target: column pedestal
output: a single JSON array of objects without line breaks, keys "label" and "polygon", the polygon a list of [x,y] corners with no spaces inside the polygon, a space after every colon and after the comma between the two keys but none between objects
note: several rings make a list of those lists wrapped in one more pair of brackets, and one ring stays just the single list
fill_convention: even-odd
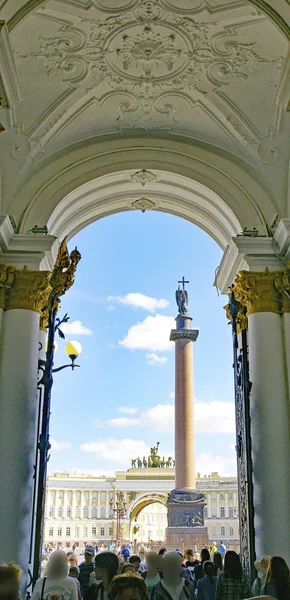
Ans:
[{"label": "column pedestal", "polygon": [[176,489],[169,494],[167,502],[168,514],[168,527],[166,533],[166,543],[169,548],[185,546],[190,547],[197,546],[198,550],[208,543],[208,534],[207,527],[204,526],[204,514],[205,498],[204,494],[196,490],[185,489],[181,490]]}]

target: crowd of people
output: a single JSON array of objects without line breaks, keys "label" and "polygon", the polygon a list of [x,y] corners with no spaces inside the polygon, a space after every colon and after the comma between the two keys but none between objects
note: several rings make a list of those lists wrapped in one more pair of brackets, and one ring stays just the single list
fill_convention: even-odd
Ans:
[{"label": "crowd of people", "polygon": [[[189,548],[184,555],[179,548],[168,551],[164,547],[157,552],[150,550],[142,556],[138,554],[131,554],[128,547],[122,547],[119,552],[103,551],[96,554],[94,546],[88,545],[85,549],[84,560],[78,565],[78,557],[72,552],[56,550],[50,554],[45,574],[37,581],[32,594],[32,600],[241,600],[263,596],[264,600],[290,600],[290,572],[285,560],[278,556],[263,556],[254,563],[258,573],[252,587],[243,571],[239,555],[231,549],[223,554],[217,549],[211,555],[208,548],[203,548],[200,554]],[[21,575],[21,570],[16,564],[0,564],[0,600],[19,600],[19,590]]]}]

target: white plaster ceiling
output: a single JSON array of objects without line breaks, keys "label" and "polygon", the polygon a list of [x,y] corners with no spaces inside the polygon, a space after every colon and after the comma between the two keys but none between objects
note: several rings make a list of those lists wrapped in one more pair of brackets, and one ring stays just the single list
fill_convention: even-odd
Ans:
[{"label": "white plaster ceiling", "polygon": [[274,23],[251,3],[239,0],[48,0],[29,12],[9,31],[2,27],[2,51],[10,65],[10,81],[6,76],[6,94],[12,106],[12,128],[15,133],[15,143],[12,150],[13,158],[34,165],[42,159],[74,143],[109,134],[125,135],[138,130],[142,136],[153,131],[161,136],[169,134],[206,142],[235,154],[252,164],[274,165],[287,142],[282,128],[287,90],[287,41]]}]

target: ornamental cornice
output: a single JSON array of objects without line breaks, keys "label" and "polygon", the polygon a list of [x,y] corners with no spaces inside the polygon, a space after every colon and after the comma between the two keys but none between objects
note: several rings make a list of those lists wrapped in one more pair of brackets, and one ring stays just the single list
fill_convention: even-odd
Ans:
[{"label": "ornamental cornice", "polygon": [[199,330],[195,330],[183,329],[181,330],[171,330],[170,337],[170,341],[175,341],[179,339],[189,339],[195,342],[197,338],[199,333]]},{"label": "ornamental cornice", "polygon": [[280,315],[282,301],[281,299],[281,295],[276,286],[275,283],[280,274],[279,270],[270,272],[267,267],[264,272],[241,271],[236,278],[233,288],[235,299],[247,308],[247,316],[259,312],[272,312]]},{"label": "ornamental cornice", "polygon": [[281,296],[281,304],[282,302],[281,310],[282,314],[290,312],[290,262],[287,266],[282,272],[277,272],[275,280],[275,285],[276,289],[280,292]]},{"label": "ornamental cornice", "polygon": [[25,266],[22,271],[16,270],[14,274],[14,279],[12,287],[6,292],[6,301],[5,306],[6,310],[13,309],[20,309],[31,310],[40,313],[45,306],[47,306],[48,298],[51,291],[50,279],[51,277],[51,272],[47,271],[29,271]]}]

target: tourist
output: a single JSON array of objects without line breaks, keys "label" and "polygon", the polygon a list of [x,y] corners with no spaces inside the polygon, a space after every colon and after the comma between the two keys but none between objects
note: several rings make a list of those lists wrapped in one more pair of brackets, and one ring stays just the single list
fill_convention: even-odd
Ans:
[{"label": "tourist", "polygon": [[68,576],[67,554],[62,550],[57,550],[50,555],[46,572],[46,576],[39,579],[37,581],[34,588],[31,600],[47,600],[54,597],[61,598],[66,598],[66,600],[78,600],[78,594],[77,585],[74,579]]},{"label": "tourist", "polygon": [[112,581],[110,588],[110,600],[145,600],[147,597],[147,586],[144,580],[140,575],[136,573],[128,573],[117,575]]},{"label": "tourist", "polygon": [[177,551],[170,551],[162,558],[163,578],[153,586],[151,593],[150,600],[195,600],[195,594],[193,582],[181,576],[182,557]]},{"label": "tourist", "polygon": [[197,566],[199,564],[199,560],[196,558],[194,553],[192,549],[187,549],[185,553],[185,561],[184,566],[192,571],[196,565]]},{"label": "tourist", "polygon": [[251,591],[246,577],[243,572],[239,556],[235,551],[227,551],[225,556],[224,569],[220,574],[217,581],[216,600],[239,600],[251,597]]},{"label": "tourist", "polygon": [[215,567],[215,574],[218,575],[223,569],[223,559],[221,554],[219,553],[221,552],[216,551],[214,554],[213,559],[213,563]]},{"label": "tourist", "polygon": [[17,565],[12,562],[8,564],[4,563],[0,563],[0,598],[4,600],[17,600],[20,596],[19,588],[21,580],[22,572],[21,568]]},{"label": "tourist", "polygon": [[206,548],[202,548],[200,556],[201,556],[201,562],[197,565],[195,566],[193,571],[194,577],[195,582],[196,582],[203,577],[203,563],[206,561],[210,561],[210,554],[208,549]]},{"label": "tourist", "polygon": [[132,563],[126,563],[122,565],[120,570],[120,574],[127,573],[136,573],[136,570]]},{"label": "tourist", "polygon": [[94,565],[93,561],[95,552],[93,545],[89,545],[85,547],[85,552],[84,556],[85,560],[79,565],[80,574],[79,579],[81,586],[83,595],[85,595],[89,587],[90,581],[90,576],[94,569]]},{"label": "tourist", "polygon": [[119,566],[119,562],[118,557],[114,553],[107,551],[103,551],[98,554],[95,558],[95,578],[97,582],[90,586],[85,596],[85,600],[108,600],[109,594],[110,585],[112,580],[118,572]]},{"label": "tourist", "polygon": [[130,554],[130,552],[128,548],[123,548],[121,552],[122,561],[124,564],[129,562]]},{"label": "tourist", "polygon": [[290,574],[289,569],[285,561],[282,557],[274,556],[270,559],[267,571],[264,585],[262,589],[262,594],[266,594],[271,595],[278,600],[289,600],[290,596]]},{"label": "tourist", "polygon": [[204,577],[198,580],[196,588],[196,592],[197,600],[215,600],[216,589],[217,583],[217,577],[215,574],[215,567],[213,562],[209,561],[205,561],[203,564],[203,569]]},{"label": "tourist", "polygon": [[150,594],[153,586],[160,581],[163,576],[162,571],[159,569],[160,559],[159,555],[153,551],[148,551],[146,558],[147,565],[147,569],[140,574],[145,580],[148,587],[148,595]]},{"label": "tourist", "polygon": [[141,561],[141,557],[136,554],[132,554],[129,559],[129,563],[133,565],[135,569],[136,572],[138,572],[140,567]]},{"label": "tourist", "polygon": [[220,543],[218,547],[217,551],[220,552],[221,555],[224,560],[226,552],[226,547],[221,540]]},{"label": "tourist", "polygon": [[165,554],[166,554],[167,550],[165,547],[163,547],[158,551],[158,555],[162,557],[162,559]]},{"label": "tourist", "polygon": [[147,569],[146,556],[147,553],[145,548],[144,546],[140,548],[139,549],[139,555],[141,559],[141,561],[139,567],[139,572],[141,573]]},{"label": "tourist", "polygon": [[182,559],[181,570],[181,576],[191,581],[193,580],[192,575],[192,571],[188,568],[183,566],[183,556],[182,551],[178,548],[176,548],[175,552],[180,555]]},{"label": "tourist", "polygon": [[215,542],[213,542],[211,549],[212,554],[214,555],[215,552],[217,552],[217,547]]},{"label": "tourist", "polygon": [[263,555],[260,559],[255,561],[254,564],[255,567],[258,572],[258,575],[253,584],[251,589],[253,596],[260,596],[262,593],[262,589],[264,585],[267,571],[271,557],[267,555]]},{"label": "tourist", "polygon": [[73,553],[71,553],[68,557],[68,563],[69,567],[75,566],[73,567],[78,567],[78,561],[77,556]]},{"label": "tourist", "polygon": [[79,570],[78,566],[70,566],[68,574],[70,578],[71,577],[74,578],[76,582],[78,594],[78,599],[81,600],[82,596],[81,593],[81,589],[79,579]]}]

